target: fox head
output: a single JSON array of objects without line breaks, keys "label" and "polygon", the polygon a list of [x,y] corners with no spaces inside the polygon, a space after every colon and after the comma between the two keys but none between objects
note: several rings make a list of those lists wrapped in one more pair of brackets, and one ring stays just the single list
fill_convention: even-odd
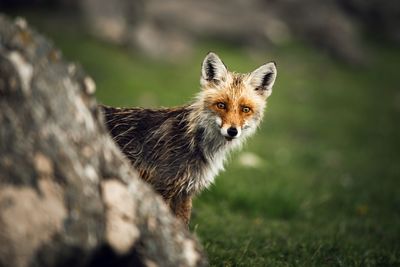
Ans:
[{"label": "fox head", "polygon": [[275,62],[266,63],[250,73],[244,74],[230,72],[219,57],[215,53],[209,52],[205,58],[202,64],[200,81],[201,89],[198,99],[202,106],[202,112],[205,113],[208,119],[208,124],[211,122],[216,130],[228,141],[245,137],[253,133],[261,121],[266,103],[267,98],[271,95],[273,85],[275,81],[277,73]]}]

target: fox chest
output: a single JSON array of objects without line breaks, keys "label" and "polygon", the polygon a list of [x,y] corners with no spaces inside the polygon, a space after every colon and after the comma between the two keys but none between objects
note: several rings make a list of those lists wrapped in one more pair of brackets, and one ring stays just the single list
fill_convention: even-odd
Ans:
[{"label": "fox chest", "polygon": [[209,187],[213,183],[215,178],[224,168],[224,164],[226,156],[225,152],[222,151],[210,157],[207,157],[207,163],[201,169],[197,175],[193,175],[187,180],[189,181],[186,187],[186,192],[190,194],[192,193],[196,194]]}]

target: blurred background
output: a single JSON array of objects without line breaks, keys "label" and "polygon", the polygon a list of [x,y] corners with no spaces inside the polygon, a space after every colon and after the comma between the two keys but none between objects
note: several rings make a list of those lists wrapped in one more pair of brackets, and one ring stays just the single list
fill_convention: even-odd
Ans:
[{"label": "blurred background", "polygon": [[400,266],[400,85],[399,81],[400,53],[400,1],[392,0],[234,0],[230,1],[214,0],[147,0],[0,0],[0,11],[13,17],[24,16],[29,24],[52,40],[68,61],[79,62],[96,81],[98,101],[107,105],[156,107],[180,105],[192,100],[199,87],[200,65],[208,50],[216,52],[231,70],[248,73],[267,61],[275,60],[278,66],[278,75],[263,125],[255,137],[250,139],[241,151],[234,154],[211,188],[197,197],[194,206],[191,230],[197,234],[206,250],[213,266]]}]

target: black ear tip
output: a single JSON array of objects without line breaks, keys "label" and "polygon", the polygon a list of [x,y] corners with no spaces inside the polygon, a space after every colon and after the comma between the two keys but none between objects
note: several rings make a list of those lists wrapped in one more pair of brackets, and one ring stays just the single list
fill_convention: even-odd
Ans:
[{"label": "black ear tip", "polygon": [[275,66],[276,68],[277,66],[277,65],[276,61],[272,61],[272,62]]}]

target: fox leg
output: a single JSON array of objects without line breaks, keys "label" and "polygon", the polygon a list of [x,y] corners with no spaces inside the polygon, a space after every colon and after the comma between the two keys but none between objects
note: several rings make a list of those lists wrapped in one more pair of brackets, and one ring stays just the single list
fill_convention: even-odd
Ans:
[{"label": "fox leg", "polygon": [[186,196],[181,196],[177,197],[172,201],[171,202],[171,208],[176,217],[183,221],[186,225],[189,225],[191,213],[192,205],[192,196],[188,196],[184,195]]}]

